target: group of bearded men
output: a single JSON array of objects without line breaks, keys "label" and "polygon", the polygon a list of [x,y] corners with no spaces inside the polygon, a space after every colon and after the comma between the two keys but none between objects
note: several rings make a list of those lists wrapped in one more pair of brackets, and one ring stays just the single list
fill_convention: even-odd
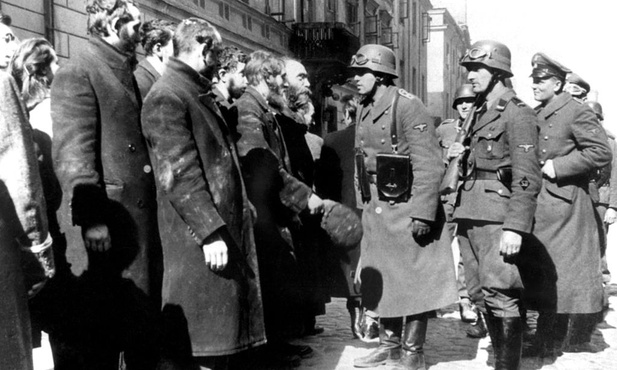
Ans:
[{"label": "group of bearded men", "polygon": [[[59,70],[51,86],[54,170],[64,195],[58,210],[59,228],[51,237],[64,248],[55,248],[56,274],[31,304],[37,311],[47,311],[42,327],[49,332],[56,369],[114,369],[120,361],[127,369],[170,368],[249,368],[256,347],[263,358],[294,366],[313,351],[307,346],[289,344],[294,335],[319,332],[313,317],[323,312],[323,302],[301,289],[314,286],[315,272],[301,266],[320,252],[315,236],[320,216],[332,203],[318,196],[314,179],[321,140],[306,131],[313,112],[307,72],[300,62],[257,50],[248,56],[233,48],[225,48],[218,30],[203,19],[189,18],[176,25],[148,23],[154,38],[143,44],[148,56],[137,65],[134,50],[141,39],[139,11],[132,1],[88,0],[90,41],[84,51]],[[534,110],[517,98],[508,81],[512,77],[510,49],[496,41],[480,41],[473,44],[459,63],[469,71],[466,95],[456,96],[454,108],[468,104],[454,130],[460,132],[466,111],[472,125],[457,139],[445,139],[419,98],[395,86],[396,59],[392,50],[380,45],[363,45],[348,65],[358,93],[353,146],[341,154],[353,159],[355,203],[362,211],[361,270],[356,280],[362,283],[362,307],[379,317],[379,347],[354,362],[356,368],[389,364],[401,369],[426,370],[423,350],[430,313],[458,300],[451,243],[453,227],[460,247],[470,297],[491,339],[497,369],[519,369],[528,309],[539,312],[534,342],[525,352],[552,361],[564,351],[591,351],[590,337],[603,307],[602,247],[607,225],[615,221],[617,172],[609,167],[616,152],[600,122],[603,113],[596,102],[587,104],[567,92],[568,69],[540,52],[531,59],[534,97],[541,104]],[[440,190],[445,169],[455,158],[460,173],[454,195],[442,200]]]}]

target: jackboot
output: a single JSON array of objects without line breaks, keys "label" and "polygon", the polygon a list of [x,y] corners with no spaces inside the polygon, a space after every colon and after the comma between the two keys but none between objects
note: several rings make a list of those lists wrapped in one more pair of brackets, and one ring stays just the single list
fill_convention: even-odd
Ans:
[{"label": "jackboot", "polygon": [[500,325],[499,318],[493,316],[488,313],[487,314],[483,314],[489,335],[490,337],[494,355],[496,357],[500,347],[501,347],[501,338],[498,333]]},{"label": "jackboot", "polygon": [[425,342],[427,329],[428,317],[427,313],[417,314],[419,315],[408,316],[406,319],[405,329],[402,344],[403,354],[395,369],[406,370],[426,370],[425,358],[424,357],[423,346]]},{"label": "jackboot", "polygon": [[495,370],[519,370],[520,368],[522,344],[523,324],[521,317],[504,317],[494,321],[499,325],[496,333],[499,338],[499,346],[498,351],[495,352]]},{"label": "jackboot", "polygon": [[354,359],[354,367],[365,368],[375,367],[381,365],[391,365],[395,364],[400,360],[401,354],[401,344],[402,318],[380,318],[379,327],[379,346],[369,354],[365,356]]},{"label": "jackboot", "polygon": [[570,317],[568,331],[569,332],[567,345],[565,345],[563,351],[566,352],[583,352],[596,353],[601,351],[601,349],[591,343],[591,337],[595,329],[597,320],[597,315],[593,314],[570,314],[569,319]]}]

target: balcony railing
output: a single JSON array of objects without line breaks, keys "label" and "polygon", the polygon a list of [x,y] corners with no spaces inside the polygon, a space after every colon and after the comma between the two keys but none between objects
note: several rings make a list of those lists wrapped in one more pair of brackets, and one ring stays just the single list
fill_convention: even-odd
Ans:
[{"label": "balcony railing", "polygon": [[348,64],[351,58],[360,46],[359,39],[347,29],[344,23],[336,22],[317,22],[315,23],[297,23],[293,25],[293,35],[290,41],[290,48],[297,58],[305,62],[336,62],[344,65]]}]

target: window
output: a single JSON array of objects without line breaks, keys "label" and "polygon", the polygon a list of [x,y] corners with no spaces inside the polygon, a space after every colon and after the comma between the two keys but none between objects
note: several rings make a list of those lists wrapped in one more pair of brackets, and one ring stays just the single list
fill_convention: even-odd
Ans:
[{"label": "window", "polygon": [[349,26],[358,22],[357,15],[358,8],[357,3],[357,1],[354,1],[348,0],[346,4],[346,21]]},{"label": "window", "polygon": [[245,14],[243,14],[242,17],[242,21],[243,27],[249,30],[252,30],[252,18],[249,16]]},{"label": "window", "polygon": [[262,37],[269,39],[270,37],[270,27],[267,25],[263,25],[262,30]]},{"label": "window", "polygon": [[416,94],[417,96],[417,91],[416,87],[417,81],[416,68],[414,67],[412,67],[412,94]]},{"label": "window", "polygon": [[219,4],[219,16],[227,20],[229,20],[230,14],[230,9],[228,4],[220,3]]},{"label": "window", "polygon": [[412,25],[412,34],[415,35],[416,35],[417,31],[417,22],[418,24],[417,17],[417,4],[415,0],[412,5],[412,17],[411,21]]}]

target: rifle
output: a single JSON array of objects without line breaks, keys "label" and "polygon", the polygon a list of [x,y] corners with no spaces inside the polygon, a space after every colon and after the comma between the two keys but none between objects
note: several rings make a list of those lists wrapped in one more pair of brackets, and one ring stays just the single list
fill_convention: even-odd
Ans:
[{"label": "rifle", "polygon": [[[463,144],[468,140],[473,124],[477,109],[484,103],[486,94],[492,90],[498,79],[494,73],[486,90],[476,96],[474,103],[470,112],[464,121],[456,137],[454,142]],[[466,151],[450,160],[449,164],[440,186],[440,194],[444,195],[452,193],[457,191],[460,173],[459,173]]]}]

